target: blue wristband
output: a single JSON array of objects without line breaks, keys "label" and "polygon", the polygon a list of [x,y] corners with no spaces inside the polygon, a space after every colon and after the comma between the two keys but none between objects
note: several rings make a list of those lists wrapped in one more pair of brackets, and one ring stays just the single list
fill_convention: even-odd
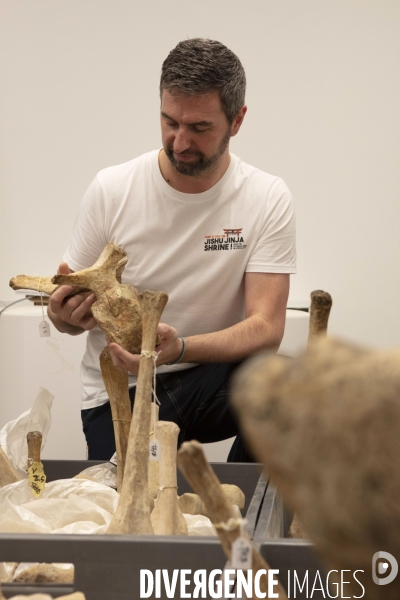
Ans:
[{"label": "blue wristband", "polygon": [[168,365],[172,365],[180,363],[185,353],[186,345],[186,343],[183,337],[179,335],[178,336],[182,341],[182,350],[179,356],[176,360],[172,362],[166,363]]}]

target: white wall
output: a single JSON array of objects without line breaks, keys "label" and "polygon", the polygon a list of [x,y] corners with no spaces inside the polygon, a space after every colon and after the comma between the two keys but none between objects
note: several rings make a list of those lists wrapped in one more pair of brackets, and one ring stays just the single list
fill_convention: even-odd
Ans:
[{"label": "white wall", "polygon": [[232,141],[232,150],[246,161],[285,178],[296,199],[298,220],[298,275],[292,278],[292,298],[307,298],[312,289],[321,288],[331,292],[334,302],[329,331],[362,343],[379,346],[400,344],[400,320],[397,301],[400,297],[399,259],[400,255],[400,116],[400,3],[396,0],[219,0],[145,0],[2,0],[0,7],[0,108],[1,128],[0,299],[9,301],[16,297],[6,284],[11,276],[21,273],[53,274],[69,238],[77,208],[85,189],[98,169],[130,159],[160,145],[158,117],[158,82],[162,60],[180,39],[197,36],[219,39],[240,56],[248,76],[248,113],[240,134]]}]

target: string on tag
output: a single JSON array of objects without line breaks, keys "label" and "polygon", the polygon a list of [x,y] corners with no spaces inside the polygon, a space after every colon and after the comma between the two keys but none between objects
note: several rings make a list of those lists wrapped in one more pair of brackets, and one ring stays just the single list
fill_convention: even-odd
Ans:
[{"label": "string on tag", "polygon": [[214,524],[212,525],[217,529],[222,529],[225,531],[232,531],[238,527],[240,527],[240,535],[242,538],[243,534],[243,525],[247,524],[247,519],[239,518],[231,518],[226,522],[222,522]]},{"label": "string on tag", "polygon": [[41,289],[41,286],[42,276],[40,276],[39,281],[39,286],[38,284],[39,289],[38,290],[40,294],[41,301],[42,317],[44,321],[45,319],[44,313],[43,298],[43,293]]}]

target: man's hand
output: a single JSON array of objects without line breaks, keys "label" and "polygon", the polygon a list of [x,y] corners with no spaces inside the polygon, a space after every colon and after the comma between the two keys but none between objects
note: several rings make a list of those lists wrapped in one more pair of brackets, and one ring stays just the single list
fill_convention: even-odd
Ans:
[{"label": "man's hand", "polygon": [[[154,349],[158,353],[157,366],[176,361],[182,350],[182,341],[179,337],[176,329],[164,323],[159,323],[157,333],[161,338],[161,343]],[[138,375],[140,358],[140,355],[130,353],[114,342],[109,342],[108,345],[113,363],[116,366],[128,371],[134,375]]]},{"label": "man's hand", "polygon": [[[49,301],[48,310],[48,316],[59,331],[73,335],[76,335],[93,328],[97,324],[91,312],[91,306],[96,300],[95,295],[89,292],[85,293],[79,293],[67,299],[66,298],[73,290],[74,286],[63,285],[52,294]],[[68,274],[73,272],[66,263],[61,263],[57,271],[58,274]]]}]

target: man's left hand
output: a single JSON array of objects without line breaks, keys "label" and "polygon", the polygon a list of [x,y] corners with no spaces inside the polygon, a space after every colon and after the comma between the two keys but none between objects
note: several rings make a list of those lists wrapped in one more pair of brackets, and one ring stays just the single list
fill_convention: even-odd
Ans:
[{"label": "man's left hand", "polygon": [[[179,357],[182,350],[182,341],[179,337],[176,329],[164,323],[159,323],[157,330],[157,335],[161,337],[161,343],[154,349],[158,354],[157,367],[167,363],[174,362]],[[121,368],[137,376],[139,370],[140,354],[132,354],[125,350],[115,342],[108,342],[108,346],[114,366]]]}]

